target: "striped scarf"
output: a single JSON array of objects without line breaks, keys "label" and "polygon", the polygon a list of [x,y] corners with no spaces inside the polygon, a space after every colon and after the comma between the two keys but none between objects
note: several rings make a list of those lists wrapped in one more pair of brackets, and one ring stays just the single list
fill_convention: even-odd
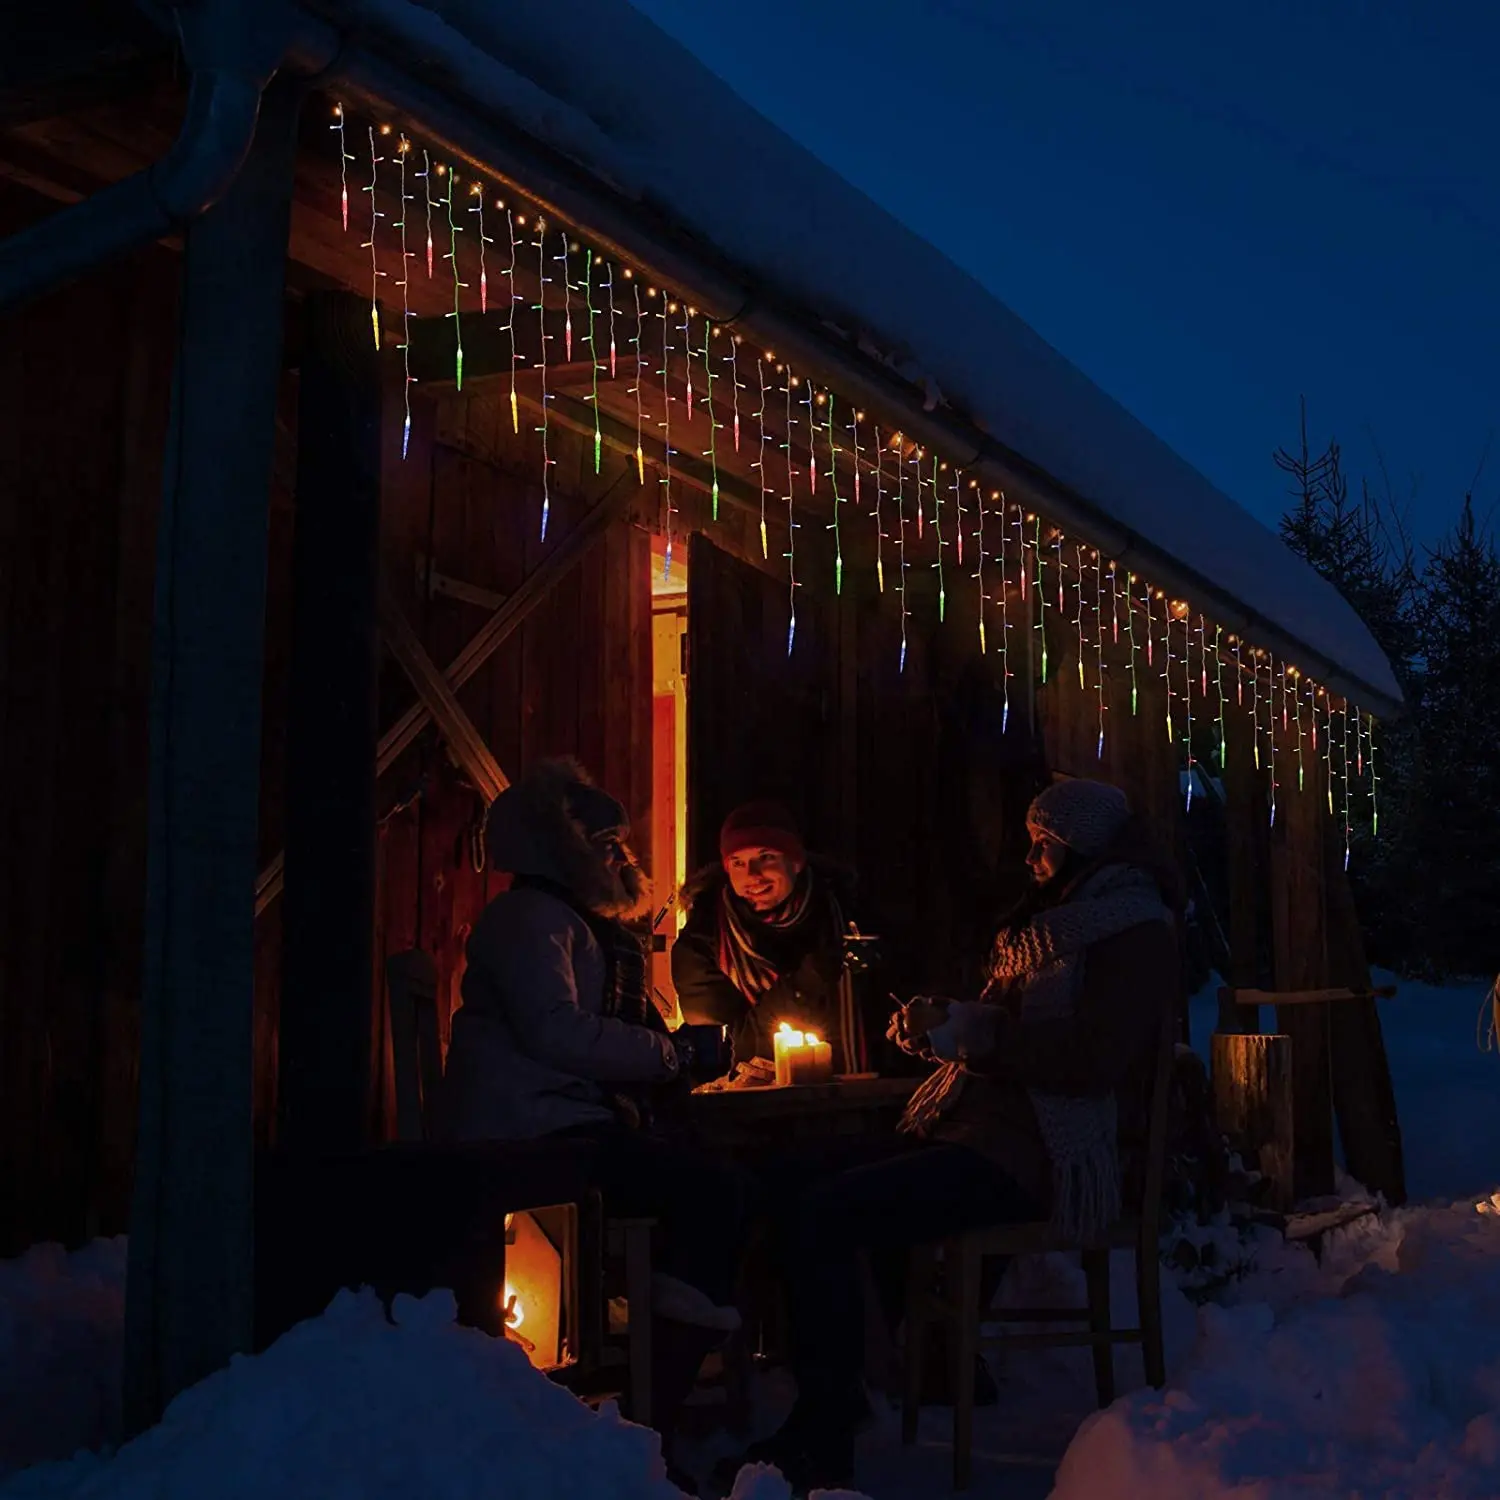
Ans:
[{"label": "striped scarf", "polygon": [[[1111,865],[1088,877],[1066,902],[1042,912],[1023,925],[1001,930],[991,955],[988,999],[1018,986],[1021,998],[1020,1024],[1071,1016],[1077,1007],[1087,946],[1146,922],[1174,920],[1150,874],[1132,866]],[[1027,1089],[1053,1170],[1053,1228],[1070,1242],[1088,1244],[1097,1239],[1120,1214],[1122,1194],[1117,1135],[1117,1102],[1113,1093],[1101,1096],[1063,1096]],[[915,1092],[898,1129],[926,1139],[956,1103],[969,1076],[961,1063],[946,1063]]]},{"label": "striped scarf", "polygon": [[[784,977],[773,962],[757,948],[755,927],[781,932],[791,931],[809,919],[816,900],[825,908],[822,919],[826,930],[821,936],[842,955],[846,924],[840,903],[832,889],[818,884],[811,866],[805,869],[789,899],[773,913],[750,917],[726,880],[720,893],[718,909],[718,966],[752,1007]],[[842,1051],[842,1072],[855,1074],[865,1069],[866,1051],[863,1027],[847,962],[841,962],[838,990],[839,1037]]]}]

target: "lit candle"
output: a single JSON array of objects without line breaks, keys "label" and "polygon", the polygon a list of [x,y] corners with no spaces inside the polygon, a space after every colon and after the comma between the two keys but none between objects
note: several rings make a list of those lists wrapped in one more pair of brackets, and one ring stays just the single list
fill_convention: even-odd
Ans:
[{"label": "lit candle", "polygon": [[831,1044],[820,1040],[817,1034],[795,1030],[788,1023],[782,1022],[774,1038],[775,1079],[779,1086],[830,1082],[833,1075]]}]

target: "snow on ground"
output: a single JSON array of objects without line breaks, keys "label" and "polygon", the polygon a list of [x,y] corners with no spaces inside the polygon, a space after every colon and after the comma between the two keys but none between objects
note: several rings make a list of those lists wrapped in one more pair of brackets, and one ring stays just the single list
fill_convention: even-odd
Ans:
[{"label": "snow on ground", "polygon": [[1394,1212],[1343,1233],[1327,1248],[1321,1268],[1306,1251],[1266,1244],[1259,1268],[1237,1287],[1227,1306],[1204,1307],[1193,1355],[1164,1393],[1139,1392],[1085,1421],[1058,1469],[1055,1500],[1276,1500],[1280,1497],[1430,1497],[1434,1500],[1492,1500],[1500,1491],[1500,1199],[1496,1194],[1490,1213],[1476,1212],[1475,1202]]},{"label": "snow on ground", "polygon": [[[1149,1494],[1168,1500],[1248,1500],[1365,1495],[1463,1500],[1500,1495],[1500,1195],[1485,1197],[1500,1178],[1500,1059],[1475,1048],[1480,988],[1403,985],[1397,999],[1382,1002],[1414,1199],[1455,1198],[1372,1217],[1331,1238],[1319,1261],[1261,1230],[1249,1273],[1201,1310],[1169,1284],[1164,1309],[1170,1383],[1166,1393],[1144,1390],[1138,1350],[1116,1353],[1120,1400],[1106,1413],[1094,1413],[1092,1366],[1085,1350],[1027,1351],[993,1358],[1002,1400],[976,1415],[975,1500],[1110,1500]],[[97,1444],[117,1427],[124,1240],[100,1241],[70,1256],[49,1245],[0,1266],[0,1500],[126,1500],[180,1497],[421,1495],[427,1500],[518,1494],[675,1500],[654,1435],[624,1422],[610,1409],[596,1415],[531,1370],[517,1349],[452,1325],[452,1298],[400,1299],[392,1326],[369,1294],[343,1294],[322,1318],[296,1328],[262,1357],[241,1360],[177,1400],[160,1426],[111,1457],[42,1464],[2,1482],[7,1470]],[[916,1448],[900,1447],[896,1409],[882,1404],[859,1449],[857,1484],[872,1500],[910,1500],[949,1491],[951,1412],[927,1409]],[[1013,1265],[1000,1294],[1012,1306],[1081,1301],[1080,1269],[1060,1256]],[[779,1475],[743,1470],[733,1500],[787,1500]],[[1135,1315],[1130,1260],[1114,1264],[1113,1299],[1118,1322]],[[1193,1036],[1205,1048],[1215,1012],[1212,985],[1194,1001]],[[770,1380],[760,1393],[761,1430],[773,1425],[790,1392]]]},{"label": "snow on ground", "polygon": [[122,1351],[126,1240],[122,1237],[97,1241],[69,1256],[56,1244],[37,1245],[15,1260],[0,1261],[0,1477],[25,1463],[68,1456],[77,1449],[96,1446],[118,1427],[120,1396],[118,1377]]}]

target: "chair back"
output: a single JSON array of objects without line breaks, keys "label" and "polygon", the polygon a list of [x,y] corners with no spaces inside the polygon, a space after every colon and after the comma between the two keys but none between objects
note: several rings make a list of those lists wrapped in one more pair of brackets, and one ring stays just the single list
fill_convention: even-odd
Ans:
[{"label": "chair back", "polygon": [[1150,1098],[1144,1185],[1140,1215],[1143,1243],[1154,1245],[1159,1235],[1161,1202],[1165,1172],[1165,1159],[1171,1100],[1171,1087],[1176,1048],[1177,1017],[1173,1006],[1168,1006],[1161,1022],[1155,1070]]},{"label": "chair back", "polygon": [[443,1072],[437,1009],[438,979],[432,956],[415,948],[389,956],[386,965],[396,1103],[397,1140],[406,1143],[421,1143],[428,1138],[431,1113]]}]

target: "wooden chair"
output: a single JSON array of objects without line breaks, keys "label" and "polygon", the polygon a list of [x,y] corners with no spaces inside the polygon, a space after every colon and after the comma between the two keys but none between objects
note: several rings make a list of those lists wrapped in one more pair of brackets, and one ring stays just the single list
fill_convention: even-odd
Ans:
[{"label": "wooden chair", "polygon": [[[1039,1348],[1088,1346],[1092,1349],[1098,1398],[1101,1409],[1114,1401],[1113,1346],[1124,1343],[1141,1344],[1147,1381],[1158,1389],[1166,1383],[1161,1315],[1159,1227],[1175,1037],[1175,1016],[1163,1022],[1150,1103],[1145,1181],[1139,1212],[1121,1218],[1094,1244],[1067,1243],[1045,1222],[998,1226],[916,1248],[912,1255],[906,1317],[902,1441],[908,1445],[916,1440],[926,1335],[934,1323],[946,1326],[953,1369],[954,1433],[953,1488],[966,1490],[971,1480],[975,1366],[981,1347]],[[1050,1251],[1079,1251],[1088,1287],[1086,1307],[987,1310],[981,1306],[981,1273],[984,1257],[1046,1253]],[[1110,1252],[1116,1248],[1135,1251],[1140,1326],[1114,1329],[1110,1309]],[[982,1337],[984,1322],[1087,1324],[1087,1331],[1060,1330]],[[939,1250],[945,1284],[941,1293],[936,1289]]]},{"label": "wooden chair", "polygon": [[[415,948],[394,954],[387,959],[386,972],[391,1028],[398,1140],[416,1144],[430,1140],[433,1106],[444,1071],[437,1011],[437,972],[432,956]],[[626,1328],[630,1419],[642,1425],[650,1425],[652,1344],[651,1333],[651,1236],[657,1224],[650,1218],[606,1219],[594,1204],[593,1210],[603,1225],[603,1242],[597,1253],[623,1264],[629,1318]],[[585,1337],[587,1356],[602,1361],[603,1337]]]}]

